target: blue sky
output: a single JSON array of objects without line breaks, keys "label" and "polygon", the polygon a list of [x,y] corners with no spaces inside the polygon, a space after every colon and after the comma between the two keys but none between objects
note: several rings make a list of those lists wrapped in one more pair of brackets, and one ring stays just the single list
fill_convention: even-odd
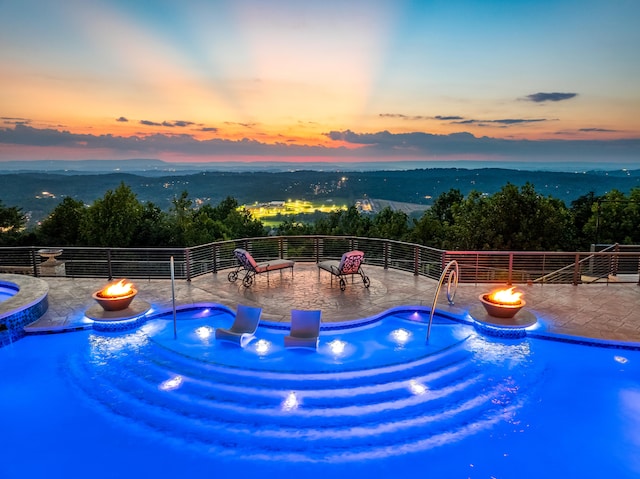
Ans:
[{"label": "blue sky", "polygon": [[477,1],[257,1],[98,1],[0,0],[0,160],[157,158],[169,161],[376,161],[413,160],[428,161],[491,160],[529,163],[555,161],[640,163],[640,28],[640,2],[635,0]]}]

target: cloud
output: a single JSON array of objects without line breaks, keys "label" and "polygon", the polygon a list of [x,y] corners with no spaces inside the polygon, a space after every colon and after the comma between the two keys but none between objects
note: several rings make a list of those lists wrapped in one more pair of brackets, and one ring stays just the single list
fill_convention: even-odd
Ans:
[{"label": "cloud", "polygon": [[122,116],[118,118],[115,120],[118,122],[127,122],[129,121],[126,117]]},{"label": "cloud", "polygon": [[615,130],[599,128],[582,128],[577,131],[584,132],[606,132],[608,133],[613,132],[617,132],[620,130]]},{"label": "cloud", "polygon": [[162,126],[162,123],[155,122],[147,120],[140,120],[139,123],[143,125],[150,126]]},{"label": "cloud", "polygon": [[327,132],[325,136],[335,142],[335,146],[325,146],[290,144],[286,139],[274,144],[248,138],[237,140],[214,139],[200,140],[189,134],[157,134],[124,137],[111,135],[75,134],[66,130],[50,128],[42,129],[23,124],[17,124],[12,127],[0,128],[0,146],[45,147],[48,156],[56,148],[73,149],[94,158],[97,151],[120,157],[134,157],[173,158],[177,156],[195,158],[213,158],[217,156],[249,156],[270,159],[298,157],[312,157],[355,159],[389,159],[410,158],[416,160],[440,158],[506,158],[514,160],[525,160],[557,158],[579,159],[584,158],[631,158],[640,156],[640,139],[604,140],[583,139],[567,140],[538,140],[502,139],[485,136],[479,137],[467,132],[439,135],[421,132],[395,133],[384,131],[362,133],[349,130]]},{"label": "cloud", "polygon": [[436,135],[419,132],[395,134],[385,131],[374,133],[357,133],[350,130],[330,132],[326,134],[330,139],[360,146],[360,154],[374,156],[386,154],[410,154],[416,158],[439,156],[452,156],[471,155],[514,158],[547,157],[553,156],[573,158],[583,156],[593,157],[610,155],[621,156],[640,155],[640,139],[606,140],[537,140],[501,139],[484,136],[478,137],[466,132],[443,135]]},{"label": "cloud", "polygon": [[433,118],[435,119],[445,121],[454,121],[463,120],[464,118],[465,117],[457,116],[446,116],[438,115]]},{"label": "cloud", "polygon": [[538,92],[538,93],[527,95],[525,98],[526,100],[538,103],[542,102],[551,101],[555,102],[560,101],[572,99],[578,95],[577,93],[562,93],[558,92],[548,93]]},{"label": "cloud", "polygon": [[404,120],[408,120],[415,121],[420,120],[429,119],[429,117],[417,115],[418,116],[412,116],[401,114],[383,113],[378,115],[382,118],[395,118]]},{"label": "cloud", "polygon": [[507,125],[522,124],[549,121],[548,119],[516,119],[510,118],[506,119],[486,120],[468,119],[460,121],[455,121],[451,123],[458,124],[474,124],[480,126],[488,126],[492,124]]},{"label": "cloud", "polygon": [[0,118],[3,122],[3,123],[11,125],[20,125],[29,124],[31,123],[31,119],[15,117],[0,117]]},{"label": "cloud", "polygon": [[214,127],[203,127],[199,129],[199,131],[206,132],[217,132],[218,130],[218,128]]},{"label": "cloud", "polygon": [[180,127],[187,127],[195,124],[193,123],[195,122],[180,120],[178,120],[173,122],[173,126]]}]

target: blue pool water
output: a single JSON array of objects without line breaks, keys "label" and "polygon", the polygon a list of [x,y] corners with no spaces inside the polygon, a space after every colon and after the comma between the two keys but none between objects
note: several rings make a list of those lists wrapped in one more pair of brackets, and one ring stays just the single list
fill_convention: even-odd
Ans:
[{"label": "blue pool water", "polygon": [[4,283],[0,283],[0,302],[4,301],[16,295],[18,291],[18,288],[12,285],[13,284]]},{"label": "blue pool water", "polygon": [[244,349],[214,340],[214,328],[230,326],[234,317],[226,310],[212,306],[179,311],[175,340],[171,314],[158,315],[133,332],[121,333],[82,332],[28,337],[0,350],[0,452],[0,478],[259,477],[359,478],[412,476],[442,478],[638,477],[640,473],[640,352],[535,339],[503,340],[481,336],[472,327],[437,315],[429,345],[425,344],[427,314],[420,312],[398,312],[360,328],[322,331],[318,352],[282,348],[286,329],[259,328],[257,338]]}]

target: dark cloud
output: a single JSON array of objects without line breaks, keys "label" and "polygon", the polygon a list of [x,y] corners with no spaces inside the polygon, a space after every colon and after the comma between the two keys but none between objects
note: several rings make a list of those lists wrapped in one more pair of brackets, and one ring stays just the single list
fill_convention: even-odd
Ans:
[{"label": "dark cloud", "polygon": [[577,93],[562,93],[558,92],[548,93],[538,92],[538,93],[527,95],[525,98],[526,100],[539,103],[540,102],[552,101],[554,102],[572,99],[578,95]]},{"label": "dark cloud", "polygon": [[3,123],[11,125],[22,125],[29,124],[31,123],[31,119],[22,118],[16,117],[0,117],[0,118],[3,122]]},{"label": "dark cloud", "polygon": [[115,120],[118,122],[127,122],[129,121],[126,117],[122,116],[118,118]]},{"label": "dark cloud", "polygon": [[640,154],[640,139],[614,140],[541,140],[499,139],[485,136],[480,137],[464,132],[445,135],[436,135],[419,132],[394,134],[387,131],[361,134],[348,130],[343,131],[332,131],[326,135],[333,140],[345,142],[362,147],[358,151],[363,155],[374,156],[408,154],[417,158],[431,157],[435,155],[448,156],[473,155],[514,158],[541,157],[550,156],[571,158],[583,156],[631,156]]},{"label": "dark cloud", "polygon": [[466,119],[468,120],[456,121],[452,122],[455,124],[473,124],[481,126],[488,126],[493,124],[506,125],[522,124],[549,121],[548,119],[504,119],[488,120]]},{"label": "dark cloud", "polygon": [[252,128],[256,126],[258,124],[256,123],[250,123],[232,122],[224,122],[224,124],[232,126],[241,126],[247,128]]},{"label": "dark cloud", "polygon": [[212,127],[203,127],[199,129],[199,131],[206,132],[217,132],[218,130],[218,128]]},{"label": "dark cloud", "polygon": [[139,123],[143,125],[150,126],[162,126],[162,124],[160,123],[155,122],[147,120],[140,120]]},{"label": "dark cloud", "polygon": [[435,119],[445,121],[454,121],[463,120],[464,118],[465,117],[457,116],[446,116],[438,115],[433,118]]},{"label": "dark cloud", "polygon": [[[141,153],[146,156],[162,158],[163,154],[209,157],[217,156],[259,156],[267,158],[304,157],[364,158],[377,159],[413,158],[417,160],[429,158],[459,158],[468,156],[530,160],[541,158],[566,158],[570,159],[593,158],[636,158],[640,156],[640,139],[606,140],[537,140],[501,139],[484,136],[477,137],[466,131],[447,135],[436,135],[422,132],[394,133],[383,131],[371,133],[360,133],[349,130],[328,132],[326,136],[340,145],[333,147],[290,144],[285,140],[273,144],[247,138],[236,140],[213,139],[199,140],[188,134],[157,134],[126,137],[110,135],[75,134],[63,129],[40,129],[24,124],[17,124],[12,127],[0,128],[0,145],[76,148],[90,156],[94,150],[110,150],[122,156],[130,155],[137,158]],[[351,144],[350,148],[344,147],[342,143]]]},{"label": "dark cloud", "polygon": [[415,115],[417,116],[412,116],[401,114],[382,113],[378,115],[382,118],[395,118],[405,120],[409,120],[414,121],[427,119],[429,118],[425,116]]},{"label": "dark cloud", "polygon": [[582,128],[577,131],[584,132],[608,132],[606,133],[613,132],[618,132],[618,130],[605,129],[601,128]]},{"label": "dark cloud", "polygon": [[195,122],[179,120],[173,122],[173,125],[177,127],[187,127],[195,124],[193,123]]}]

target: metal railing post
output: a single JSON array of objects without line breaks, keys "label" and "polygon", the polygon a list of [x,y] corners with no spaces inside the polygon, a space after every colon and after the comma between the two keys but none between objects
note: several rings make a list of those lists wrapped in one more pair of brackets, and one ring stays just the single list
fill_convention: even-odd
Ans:
[{"label": "metal railing post", "polygon": [[35,249],[31,249],[31,255],[32,263],[33,267],[34,277],[39,277],[38,264],[36,255],[36,251]]},{"label": "metal railing post", "polygon": [[191,268],[190,253],[190,249],[185,249],[184,253],[185,259],[186,278],[187,282],[191,282]]},{"label": "metal railing post", "polygon": [[513,253],[510,253],[509,256],[508,276],[508,278],[507,285],[511,286],[512,285],[513,275]]},{"label": "metal railing post", "polygon": [[419,274],[420,251],[420,250],[418,246],[417,245],[414,249],[414,276],[418,276]]},{"label": "metal railing post", "polygon": [[383,259],[384,269],[388,269],[389,263],[389,252],[390,246],[387,240],[384,242],[383,251]]},{"label": "metal railing post", "polygon": [[573,280],[572,284],[577,286],[579,284],[580,272],[580,254],[576,252],[575,259],[575,264],[574,269]]},{"label": "metal railing post", "polygon": [[111,249],[107,249],[107,259],[108,275],[108,279],[110,282],[113,278],[112,268],[111,255]]},{"label": "metal railing post", "polygon": [[213,274],[217,274],[218,270],[218,257],[217,259],[219,248],[217,244],[213,244],[213,257],[212,272]]}]

